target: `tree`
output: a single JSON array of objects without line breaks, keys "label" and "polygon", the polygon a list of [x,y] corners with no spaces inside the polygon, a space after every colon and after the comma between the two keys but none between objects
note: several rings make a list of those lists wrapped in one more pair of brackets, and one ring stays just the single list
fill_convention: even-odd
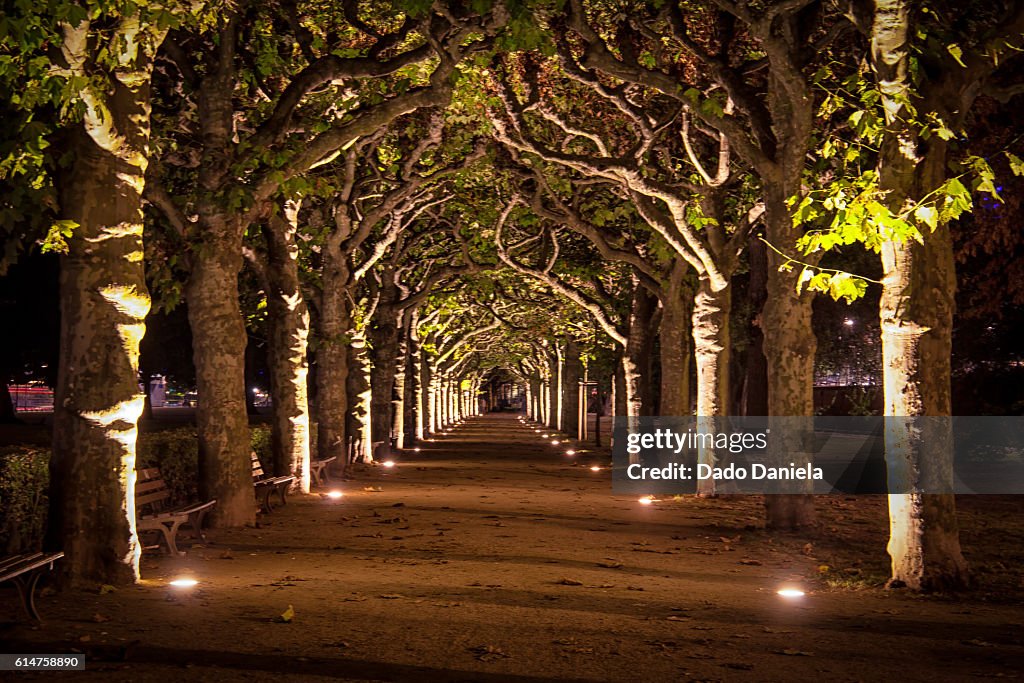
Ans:
[{"label": "tree", "polygon": [[[60,114],[39,118],[59,126],[60,149],[71,152],[69,166],[51,165],[57,217],[46,244],[61,251],[61,345],[55,407],[48,544],[63,549],[67,559],[60,568],[72,582],[128,582],[137,579],[140,548],[134,527],[135,438],[145,399],[138,386],[139,348],[151,302],[144,277],[142,234],[142,201],[150,136],[150,88],[155,55],[170,26],[202,7],[141,7],[131,3],[95,4],[59,3],[37,8],[28,4],[13,7],[3,39],[5,51],[17,56],[6,75],[19,74],[22,88],[37,88],[36,96],[17,99],[23,112],[52,107]],[[50,131],[38,126],[34,130],[39,137]],[[34,151],[45,149],[36,139]]]}]

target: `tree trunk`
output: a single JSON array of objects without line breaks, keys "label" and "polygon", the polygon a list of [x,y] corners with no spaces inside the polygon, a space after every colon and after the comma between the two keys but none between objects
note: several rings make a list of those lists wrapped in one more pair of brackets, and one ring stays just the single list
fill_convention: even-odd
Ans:
[{"label": "tree trunk", "polygon": [[547,383],[548,389],[548,425],[552,430],[556,430],[560,429],[561,406],[561,391],[562,387],[561,374],[562,374],[560,353],[548,353],[547,360],[549,367],[549,371]]},{"label": "tree trunk", "polygon": [[348,348],[348,373],[346,385],[349,409],[347,413],[346,429],[349,445],[349,461],[354,462],[373,462],[373,446],[371,434],[371,406],[370,367],[365,338],[357,333]]},{"label": "tree trunk", "polygon": [[[768,365],[768,414],[774,417],[813,417],[813,397],[814,361],[817,343],[812,326],[812,297],[796,295],[796,273],[778,271],[786,259],[773,251],[768,254],[767,297],[762,315],[765,353]],[[813,496],[809,495],[810,481],[807,493],[765,495],[766,523],[770,529],[793,529],[812,525],[815,521]],[[768,241],[785,251],[795,244],[796,236],[786,203],[787,191],[780,183],[765,182],[765,222]],[[800,465],[809,461],[812,445],[786,438],[771,438],[769,458],[775,463]],[[789,435],[806,430],[781,429],[781,433]]]},{"label": "tree trunk", "polygon": [[583,367],[581,362],[579,345],[573,340],[568,339],[565,346],[565,369],[563,377],[563,429],[571,438],[577,438],[579,430],[579,404],[581,395],[580,384],[583,374]]},{"label": "tree trunk", "polygon": [[663,312],[660,329],[661,390],[659,412],[662,416],[685,416],[690,414],[690,390],[689,383],[690,353],[692,334],[692,294],[685,281],[687,264],[680,259],[675,259],[666,298],[662,303]]},{"label": "tree trunk", "polygon": [[622,361],[622,365],[626,404],[626,416],[632,418],[644,415],[644,401],[649,375],[645,370],[649,368],[652,339],[653,338],[651,324],[656,311],[657,300],[649,291],[638,285],[634,291],[627,342]]},{"label": "tree trunk", "polygon": [[[880,305],[886,426],[885,441],[890,489],[903,491],[889,494],[891,585],[921,590],[961,589],[968,584],[968,570],[960,548],[953,489],[953,446],[951,422],[951,339],[956,283],[952,238],[944,224],[924,237],[923,244],[912,240],[883,242],[881,250],[883,281]],[[879,157],[879,184],[893,213],[907,212],[946,181],[947,143],[935,134],[923,140],[917,126],[907,120],[906,99],[914,91],[907,47],[914,30],[911,3],[879,0],[875,4],[870,59],[885,103],[887,129]],[[914,102],[922,118],[930,113],[952,128],[958,130],[974,99],[975,85],[950,75],[938,83],[925,80],[915,88],[922,96]],[[951,491],[926,494],[921,491]]]},{"label": "tree trunk", "polygon": [[385,300],[388,295],[388,287],[384,287],[369,332],[371,367],[370,384],[371,394],[370,421],[372,442],[392,446],[392,426],[394,421],[393,404],[396,385],[401,338],[400,313],[393,305]]},{"label": "tree trunk", "polygon": [[747,416],[766,416],[768,412],[767,365],[763,348],[764,337],[761,327],[762,312],[766,299],[767,261],[766,247],[759,238],[751,236],[747,249],[749,267],[748,300],[755,320],[749,327],[750,343],[745,353],[744,376],[741,400],[740,413]]},{"label": "tree trunk", "polygon": [[245,350],[247,339],[239,303],[237,278],[242,262],[240,245],[232,238],[238,229],[216,211],[207,211],[202,221],[203,234],[227,236],[194,252],[190,276],[185,290],[192,333],[198,396],[196,416],[199,441],[199,493],[204,500],[214,499],[218,502],[213,514],[213,523],[222,526],[239,526],[255,523],[255,505],[250,456],[251,450],[245,392]]},{"label": "tree trunk", "polygon": [[[50,465],[50,546],[64,551],[66,560],[57,565],[71,582],[129,583],[138,579],[140,548],[135,529],[135,469],[137,425],[145,400],[138,383],[139,349],[151,300],[144,281],[141,196],[146,163],[133,164],[98,146],[82,129],[75,129],[73,135],[73,168],[60,187],[61,215],[78,224],[68,241],[68,253],[62,257],[60,282],[61,326],[59,373],[55,401],[53,449]],[[140,128],[126,131],[133,145],[143,147],[148,136],[148,80],[117,115],[120,123],[138,117]]]},{"label": "tree trunk", "polygon": [[392,409],[392,432],[395,443],[395,448],[401,450],[406,448],[408,439],[405,425],[410,422],[409,406],[411,401],[410,390],[407,386],[411,378],[409,370],[410,360],[410,342],[409,337],[412,315],[410,311],[402,316],[402,322],[399,333],[399,341],[398,356],[395,363],[396,369],[393,404]]},{"label": "tree trunk", "polygon": [[18,421],[12,395],[9,390],[10,376],[5,373],[0,373],[0,423],[14,423]]},{"label": "tree trunk", "polygon": [[323,280],[320,296],[319,317],[319,345],[316,352],[317,368],[316,374],[317,394],[316,410],[318,423],[317,446],[318,458],[335,458],[330,466],[332,474],[339,477],[344,474],[348,457],[346,425],[346,414],[349,406],[347,384],[349,369],[348,348],[350,330],[352,326],[352,313],[345,289],[348,274],[343,263],[343,257],[330,249],[324,249]]},{"label": "tree trunk", "polygon": [[[702,433],[718,433],[718,417],[727,416],[729,403],[730,330],[731,286],[715,291],[708,278],[701,278],[693,309],[693,333],[697,372],[697,411],[698,431]],[[698,462],[712,466],[718,461],[715,449],[702,446],[698,453]],[[700,496],[715,494],[715,484],[712,478],[698,480],[697,492]]]},{"label": "tree trunk", "polygon": [[268,332],[268,361],[272,402],[272,441],[274,460],[272,467],[275,475],[295,475],[298,488],[306,494],[310,488],[310,419],[308,403],[308,375],[307,352],[309,325],[309,315],[301,290],[298,267],[298,248],[295,241],[295,227],[282,219],[273,226],[264,226],[264,235],[268,250],[267,268]]}]

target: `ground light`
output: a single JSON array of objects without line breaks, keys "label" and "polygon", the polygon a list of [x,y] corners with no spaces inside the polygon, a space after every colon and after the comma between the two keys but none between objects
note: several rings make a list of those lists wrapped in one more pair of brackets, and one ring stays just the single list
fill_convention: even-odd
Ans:
[{"label": "ground light", "polygon": [[197,580],[190,578],[181,578],[170,581],[170,585],[176,588],[190,588],[194,587],[198,584]]},{"label": "ground light", "polygon": [[651,505],[655,500],[653,496],[649,495],[641,497],[637,501],[642,505]]},{"label": "ground light", "polygon": [[572,449],[565,451],[565,455],[570,457],[576,455],[576,451]]},{"label": "ground light", "polygon": [[339,499],[343,497],[343,492],[336,490],[331,490],[326,494],[328,498],[335,499]]},{"label": "ground light", "polygon": [[413,451],[418,453],[421,452],[421,448],[417,447],[413,449]]},{"label": "ground light", "polygon": [[382,466],[386,468],[391,468],[395,466],[395,462],[391,460],[387,460],[383,462],[382,461]]},{"label": "ground light", "polygon": [[598,472],[602,470],[603,469],[599,466],[595,465],[590,467],[590,470],[594,472]]},{"label": "ground light", "polygon": [[561,443],[560,442],[559,440],[552,440],[552,445],[557,446]]},{"label": "ground light", "polygon": [[801,590],[794,588],[783,588],[777,591],[778,595],[785,598],[792,599],[800,598],[805,596],[805,592]]}]

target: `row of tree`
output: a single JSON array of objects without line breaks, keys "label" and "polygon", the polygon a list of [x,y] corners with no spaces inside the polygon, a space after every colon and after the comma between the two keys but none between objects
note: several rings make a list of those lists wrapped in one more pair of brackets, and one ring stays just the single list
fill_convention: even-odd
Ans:
[{"label": "row of tree", "polygon": [[[661,415],[690,413],[690,353],[696,365],[695,411],[707,419],[729,414],[734,278],[751,273],[744,306],[757,320],[753,343],[766,379],[763,403],[750,382],[746,410],[782,416],[812,416],[815,348],[811,292],[849,300],[862,295],[869,281],[823,259],[837,246],[861,244],[879,255],[886,415],[950,415],[950,347],[955,279],[948,223],[971,208],[972,190],[997,195],[993,169],[964,136],[974,104],[985,93],[1009,99],[1024,26],[1024,3],[827,2],[823,0],[668,2],[476,2],[207,3],[55,2],[42,7],[25,0],[3,17],[1,77],[9,142],[0,170],[13,184],[4,201],[5,223],[24,244],[45,229],[44,248],[61,250],[61,342],[51,486],[53,541],[63,546],[73,578],[109,581],[137,578],[139,547],[134,531],[134,443],[144,399],[138,388],[139,350],[154,290],[162,307],[187,304],[199,398],[200,494],[218,501],[215,523],[234,527],[254,522],[245,379],[246,318],[238,278],[244,267],[260,293],[254,314],[265,318],[273,409],[274,471],[295,473],[308,491],[311,452],[343,463],[421,437],[478,408],[475,395],[494,367],[508,367],[525,381],[535,410],[554,426],[571,427],[576,377],[613,358],[618,413],[632,417],[651,410],[651,352],[658,337]],[[916,588],[956,587],[966,582],[951,496],[891,496],[893,579]],[[917,471],[947,466],[949,452],[925,454],[918,431],[887,432],[887,449]],[[768,497],[765,510],[771,528],[813,524],[813,498],[803,495]],[[809,458],[809,444],[777,443],[788,461]]]}]

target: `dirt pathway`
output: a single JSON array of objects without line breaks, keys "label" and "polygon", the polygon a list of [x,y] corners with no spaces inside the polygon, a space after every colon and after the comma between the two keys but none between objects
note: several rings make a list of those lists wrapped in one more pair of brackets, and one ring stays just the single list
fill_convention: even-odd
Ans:
[{"label": "dirt pathway", "polygon": [[[47,625],[34,631],[22,625],[0,630],[4,651],[67,652],[73,647],[87,652],[88,672],[63,675],[80,680],[293,680],[482,681],[775,681],[964,680],[980,677],[1016,677],[1024,666],[1024,611],[1017,607],[918,599],[876,590],[830,590],[817,579],[820,561],[802,538],[774,539],[759,529],[760,502],[751,498],[706,501],[689,498],[641,505],[632,497],[612,496],[608,470],[590,471],[591,464],[607,465],[607,453],[583,452],[571,459],[511,415],[475,418],[416,451],[405,451],[395,468],[369,467],[353,481],[334,484],[345,497],[301,496],[262,520],[260,528],[211,532],[208,547],[194,546],[185,558],[144,557],[144,584],[101,595],[82,593],[39,600]],[[805,587],[809,595],[792,602],[774,592],[787,582]],[[200,586],[184,592],[168,588],[167,581],[182,574],[196,577]],[[295,615],[289,624],[274,621],[291,606]]]}]

